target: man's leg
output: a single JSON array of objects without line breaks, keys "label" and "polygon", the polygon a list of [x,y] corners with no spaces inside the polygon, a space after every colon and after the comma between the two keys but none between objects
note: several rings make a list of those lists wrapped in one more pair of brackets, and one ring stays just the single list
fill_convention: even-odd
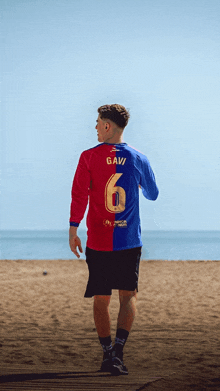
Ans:
[{"label": "man's leg", "polygon": [[120,309],[119,312],[117,326],[117,330],[116,334],[114,350],[113,355],[113,359],[112,374],[118,375],[122,374],[127,375],[128,371],[123,362],[123,349],[127,339],[133,323],[135,317],[136,311],[136,306],[137,294],[136,290],[132,291],[119,290]]},{"label": "man's leg", "polygon": [[104,296],[96,295],[98,296],[94,296],[94,319],[97,331],[99,337],[104,338],[110,336],[110,320],[109,307],[111,296]]},{"label": "man's leg", "polygon": [[120,309],[119,312],[118,318],[117,329],[123,329],[129,332],[130,332],[135,316],[136,312],[136,308],[137,294],[136,290],[134,291],[119,290]]},{"label": "man's leg", "polygon": [[110,371],[111,364],[112,346],[110,326],[111,324],[110,320],[109,307],[111,296],[103,296],[97,295],[99,296],[94,296],[94,319],[97,331],[101,345],[103,349],[103,360],[100,371],[105,372]]}]

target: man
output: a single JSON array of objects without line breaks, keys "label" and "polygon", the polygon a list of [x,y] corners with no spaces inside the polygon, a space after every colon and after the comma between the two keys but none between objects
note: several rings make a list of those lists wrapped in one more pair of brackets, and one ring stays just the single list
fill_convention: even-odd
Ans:
[{"label": "man", "polygon": [[[80,257],[77,247],[81,253],[83,252],[80,239],[77,235],[77,228],[83,218],[89,198],[89,209],[87,217],[87,230],[86,260],[89,271],[89,279],[84,297],[94,297],[94,319],[99,339],[103,349],[103,360],[100,371],[110,371],[113,375],[128,374],[128,370],[123,362],[123,348],[130,332],[135,315],[138,287],[139,265],[142,247],[139,211],[139,191],[137,187],[141,187],[144,197],[150,200],[155,200],[158,196],[158,190],[153,172],[147,159],[144,155],[122,141],[123,133],[129,119],[129,112],[122,106],[117,104],[100,106],[97,113],[99,113],[96,126],[99,144],[92,148],[82,152],[73,180],[69,238],[70,248],[76,256]],[[120,308],[118,316],[116,337],[114,348],[111,341],[109,307],[112,289],[117,289],[119,293]]]}]

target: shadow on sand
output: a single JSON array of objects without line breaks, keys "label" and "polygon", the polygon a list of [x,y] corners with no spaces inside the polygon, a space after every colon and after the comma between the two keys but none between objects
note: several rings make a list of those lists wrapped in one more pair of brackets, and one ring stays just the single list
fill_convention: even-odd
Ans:
[{"label": "shadow on sand", "polygon": [[60,379],[58,380],[67,379],[88,378],[92,378],[111,377],[112,379],[112,375],[109,373],[103,373],[96,371],[81,372],[77,371],[78,372],[73,372],[51,373],[36,373],[16,374],[4,375],[0,376],[0,383],[21,382],[36,380],[49,380]]}]

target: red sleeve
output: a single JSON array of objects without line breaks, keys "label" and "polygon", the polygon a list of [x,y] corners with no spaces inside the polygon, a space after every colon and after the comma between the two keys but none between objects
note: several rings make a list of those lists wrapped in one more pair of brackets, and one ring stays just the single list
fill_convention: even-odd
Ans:
[{"label": "red sleeve", "polygon": [[81,155],[79,161],[74,177],[73,181],[72,190],[72,198],[70,212],[70,225],[78,226],[83,218],[85,213],[88,201],[90,182],[90,170],[89,172],[87,157],[85,151]]}]

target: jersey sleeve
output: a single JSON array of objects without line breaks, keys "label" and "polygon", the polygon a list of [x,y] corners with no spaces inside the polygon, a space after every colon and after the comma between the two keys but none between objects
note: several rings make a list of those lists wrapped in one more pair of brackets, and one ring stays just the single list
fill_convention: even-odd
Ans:
[{"label": "jersey sleeve", "polygon": [[72,198],[70,210],[70,226],[74,226],[78,227],[80,223],[84,216],[88,202],[90,183],[90,172],[88,168],[88,163],[87,158],[85,152],[83,152],[80,157],[76,171],[74,177],[72,187],[72,193],[71,191]]},{"label": "jersey sleeve", "polygon": [[141,174],[140,183],[144,197],[148,199],[149,200],[153,200],[153,201],[157,199],[159,193],[158,186],[157,188],[155,177],[148,160],[144,155],[141,160]]}]

